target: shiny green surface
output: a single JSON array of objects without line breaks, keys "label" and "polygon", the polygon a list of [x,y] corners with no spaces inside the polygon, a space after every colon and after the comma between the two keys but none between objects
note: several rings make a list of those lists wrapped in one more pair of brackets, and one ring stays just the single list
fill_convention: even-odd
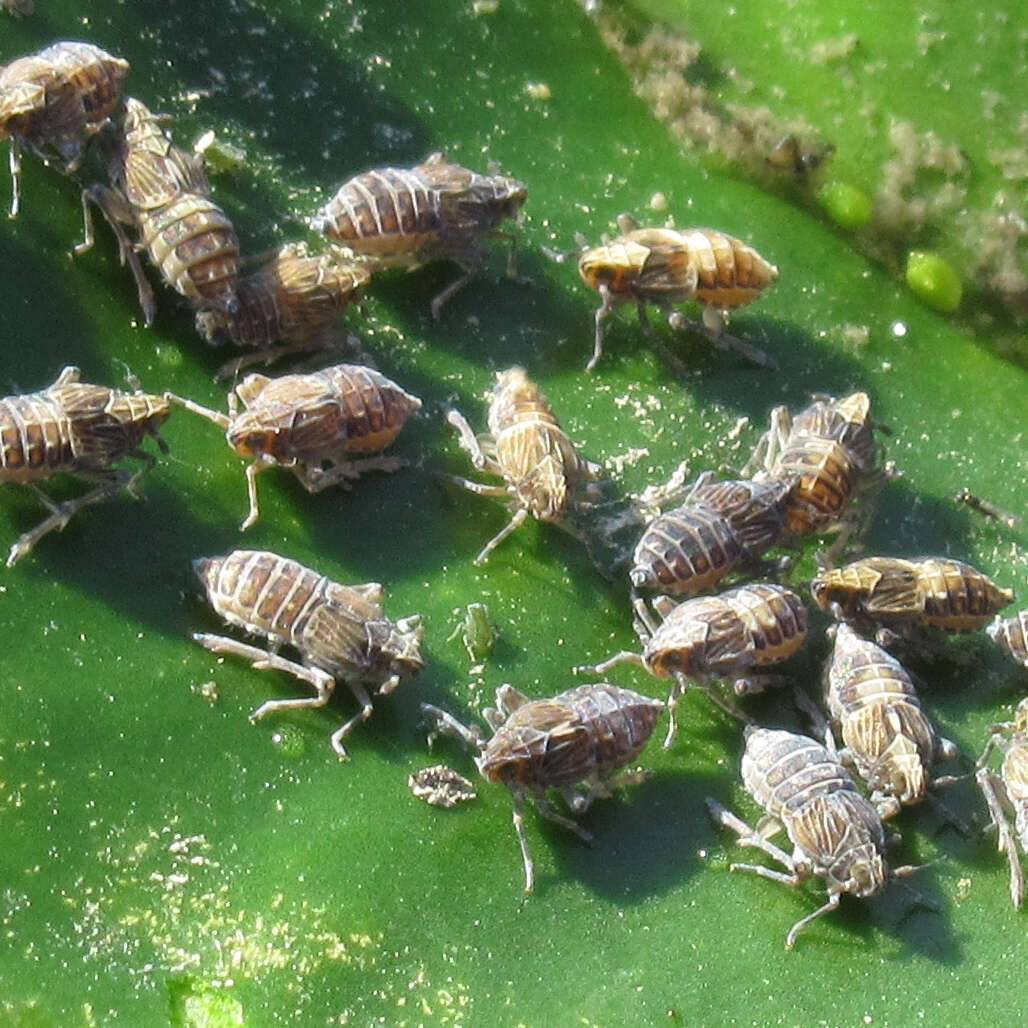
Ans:
[{"label": "shiny green surface", "polygon": [[[405,787],[410,772],[440,760],[474,772],[455,746],[426,751],[417,703],[427,700],[471,719],[505,680],[536,697],[576,685],[569,668],[633,645],[625,585],[604,583],[574,540],[546,525],[525,525],[479,570],[471,559],[508,518],[500,504],[461,492],[434,473],[471,473],[441,414],[453,402],[479,427],[493,372],[518,361],[539,381],[582,451],[616,470],[619,487],[638,491],[688,459],[693,469],[742,465],[773,404],[803,405],[812,392],[870,391],[902,478],[888,485],[867,542],[870,552],[965,557],[1025,596],[1028,537],[952,502],[961,487],[1019,514],[1025,510],[1028,374],[975,343],[862,258],[821,221],[687,157],[647,111],[577,5],[510,3],[478,16],[471,5],[95,3],[40,2],[34,18],[3,22],[2,60],[64,38],[87,38],[132,61],[127,92],[174,116],[176,139],[188,145],[209,127],[248,155],[245,166],[217,177],[216,192],[252,253],[304,235],[304,222],[344,178],[375,164],[411,165],[435,148],[483,170],[490,159],[529,184],[520,266],[531,286],[506,281],[501,251],[433,325],[427,307],[453,268],[386,275],[372,290],[369,319],[347,319],[380,368],[426,402],[395,447],[414,467],[312,498],[284,472],[262,475],[262,521],[243,537],[235,528],[246,509],[242,467],[214,427],[176,411],[164,434],[173,450],[145,482],[146,503],[123,499],[85,511],[0,580],[3,715],[0,721],[0,1024],[165,1024],[371,1024],[931,1024],[1015,1023],[1024,1016],[1025,922],[1009,906],[1006,869],[986,839],[960,837],[931,809],[903,812],[896,863],[940,862],[909,882],[941,911],[919,909],[901,887],[869,903],[845,902],[784,953],[785,931],[820,902],[816,886],[795,891],[727,871],[728,860],[748,857],[711,826],[702,803],[709,794],[752,816],[737,780],[739,733],[699,694],[685,698],[677,747],[642,754],[654,777],[585,816],[594,846],[529,814],[538,885],[527,899],[506,790],[480,782],[480,801],[449,812],[424,806]],[[226,355],[202,344],[179,297],[161,289],[155,327],[139,328],[134,287],[105,232],[91,254],[69,258],[82,227],[76,185],[26,158],[22,217],[0,229],[4,393],[41,388],[74,362],[89,380],[123,384],[127,367],[149,391],[170,389],[218,407],[225,399],[211,377]],[[247,724],[247,714],[265,698],[298,694],[296,683],[230,659],[220,665],[187,636],[219,627],[198,596],[189,561],[244,545],[277,550],[346,582],[383,581],[391,615],[424,614],[428,665],[420,678],[377,703],[375,717],[348,740],[350,763],[337,762],[327,737],[354,709],[347,694],[327,708]],[[732,321],[733,330],[775,355],[779,372],[754,371],[694,338],[661,337],[697,374],[683,383],[651,353],[630,310],[611,319],[605,360],[587,377],[596,296],[540,248],[573,251],[577,231],[597,241],[623,209],[641,216],[659,191],[676,223],[710,225],[745,238],[781,268],[780,282]],[[1027,683],[982,637],[960,645],[970,664],[920,666],[931,713],[973,759]],[[500,637],[477,675],[454,625],[469,603],[484,602]],[[34,499],[9,485],[0,505],[3,545],[40,518]],[[800,725],[786,692],[752,703],[764,724]],[[661,684],[629,666],[610,673],[618,683],[662,696]],[[825,644],[817,630],[796,678],[813,686]],[[966,817],[979,806],[969,785],[955,786],[945,800]],[[799,583],[813,571],[812,545],[795,571]]]}]

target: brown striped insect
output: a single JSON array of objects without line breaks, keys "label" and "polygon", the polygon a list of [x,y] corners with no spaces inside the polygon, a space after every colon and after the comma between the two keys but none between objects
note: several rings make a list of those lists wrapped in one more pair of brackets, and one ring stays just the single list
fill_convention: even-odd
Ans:
[{"label": "brown striped insect", "polygon": [[853,767],[871,791],[870,798],[884,820],[896,815],[902,806],[924,801],[930,788],[953,783],[958,778],[932,776],[934,763],[957,758],[960,752],[954,743],[938,734],[921,707],[913,682],[901,664],[882,648],[861,638],[845,623],[836,628],[833,652],[826,673],[826,699],[829,712],[844,745],[838,754],[844,763]]},{"label": "brown striped insect", "polygon": [[516,237],[497,228],[505,219],[517,216],[527,197],[526,185],[518,180],[497,174],[483,175],[449,161],[443,153],[437,152],[412,169],[383,168],[370,170],[345,182],[326,205],[311,218],[312,229],[325,235],[329,240],[369,259],[373,267],[410,266],[445,259],[458,263],[464,274],[432,299],[432,316],[438,320],[442,306],[473,278],[485,259],[484,238],[502,238],[509,243],[507,276],[516,279]]},{"label": "brown striped insect", "polygon": [[[993,732],[977,764],[976,779],[987,803],[994,827],[998,834],[998,849],[1005,852],[1010,866],[1010,891],[1014,907],[1020,909],[1024,896],[1024,877],[1018,856],[1016,842],[1020,843],[1021,850],[1028,855],[1028,697],[1019,703],[1013,721],[993,726]],[[1003,761],[998,775],[986,766],[993,749],[999,749],[1003,754]],[[1012,833],[1007,818],[1007,809],[1014,811],[1014,829]]]},{"label": "brown striped insect", "polygon": [[1028,610],[1024,610],[1007,619],[1001,619],[997,616],[994,622],[986,627],[987,632],[991,639],[1014,659],[1024,667],[1028,668]]},{"label": "brown striped insect", "polygon": [[196,319],[197,331],[210,343],[229,341],[237,346],[252,349],[253,353],[227,363],[218,373],[219,378],[233,377],[244,368],[256,363],[270,364],[285,355],[330,347],[334,341],[332,326],[338,316],[352,303],[358,300],[360,289],[370,281],[370,274],[364,267],[332,255],[312,255],[303,244],[285,244],[272,259],[254,273],[238,280],[236,289],[237,309],[233,312],[211,307],[199,310]]},{"label": "brown striped insect", "polygon": [[200,159],[174,145],[160,126],[164,119],[133,98],[128,97],[108,171],[112,186],[94,185],[82,193],[86,236],[75,252],[84,252],[94,243],[88,203],[97,204],[118,239],[122,260],[133,272],[146,324],[151,325],[156,312],[152,291],[133,247],[121,226],[132,225],[139,239],[139,248],[144,249],[168,285],[197,306],[233,313],[238,309],[236,290],[239,261],[239,242],[232,223],[211,197],[211,189]]},{"label": "brown striped insect", "polygon": [[586,249],[579,258],[579,272],[584,281],[599,293],[602,301],[597,311],[594,352],[585,369],[593,370],[602,355],[607,317],[618,307],[626,303],[635,303],[644,332],[652,336],[645,308],[651,304],[663,310],[673,328],[680,329],[688,325],[684,317],[672,307],[694,299],[701,307],[704,330],[715,346],[734,349],[756,365],[773,368],[777,365],[768,355],[751,344],[724,333],[728,310],[749,305],[778,278],[778,269],[748,245],[729,235],[712,229],[640,228],[632,217],[624,213],[617,218],[621,235],[610,243]]},{"label": "brown striped insect", "polygon": [[741,721],[750,719],[713,686],[714,680],[730,681],[737,696],[755,693],[779,681],[778,676],[751,672],[780,663],[798,651],[805,641],[808,622],[807,611],[799,596],[784,586],[768,583],[756,583],[731,589],[717,596],[696,597],[675,605],[668,597],[657,597],[652,605],[663,620],[658,624],[641,597],[635,600],[635,630],[644,644],[642,653],[622,651],[594,667],[577,667],[575,671],[603,673],[622,661],[639,664],[657,677],[674,680],[668,702],[670,725],[664,746],[672,745],[677,731],[677,708],[681,695],[693,685],[703,689],[718,706]]},{"label": "brown striped insect", "polygon": [[497,381],[490,398],[488,413],[489,433],[476,436],[465,418],[455,409],[447,414],[447,421],[458,430],[461,445],[470,455],[476,469],[502,476],[506,484],[502,486],[487,485],[454,476],[447,476],[478,495],[507,498],[514,513],[511,521],[482,550],[475,559],[476,564],[484,563],[492,551],[531,515],[541,521],[555,523],[572,532],[565,519],[572,506],[588,502],[600,475],[599,467],[581,456],[559,423],[549,403],[536,384],[530,381],[521,367],[513,367],[497,375]]},{"label": "brown striped insect", "polygon": [[411,414],[421,408],[421,401],[378,372],[364,366],[341,364],[318,372],[288,375],[273,379],[260,374],[250,374],[229,393],[230,415],[224,415],[179,396],[172,399],[225,429],[228,443],[240,456],[253,458],[246,471],[250,512],[240,526],[243,531],[259,519],[256,476],[269,467],[289,468],[308,492],[315,493],[355,478],[369,470],[394,471],[408,464],[401,458],[376,456],[394,440]]},{"label": "brown striped insect", "polygon": [[605,683],[578,686],[551,698],[530,701],[510,685],[501,686],[496,693],[496,709],[488,708],[482,713],[494,734],[486,741],[476,727],[468,728],[445,711],[425,703],[421,708],[431,726],[430,740],[442,733],[454,735],[479,753],[475,762],[484,779],[506,785],[513,795],[514,825],[523,856],[526,894],[534,891],[534,867],[524,827],[523,801],[527,795],[543,817],[569,828],[586,842],[593,837],[573,820],[555,812],[546,799],[547,788],[558,788],[573,813],[584,813],[594,799],[610,796],[613,787],[639,782],[646,773],[638,771],[616,773],[634,759],[646,745],[666,704],[660,701]]},{"label": "brown striped insect", "polygon": [[[805,536],[817,532],[842,531],[831,552],[838,552],[852,533],[857,530],[873,510],[874,487],[883,484],[883,474],[878,468],[881,449],[874,435],[874,424],[870,416],[871,401],[866,393],[858,392],[837,400],[818,396],[810,406],[793,417],[785,406],[772,410],[770,427],[759,442],[744,472],[763,482],[789,481],[793,483],[785,512],[786,528],[793,536]],[[842,520],[846,511],[863,494],[863,519]]]},{"label": "brown striped insect", "polygon": [[818,574],[811,583],[812,596],[821,608],[841,620],[852,622],[860,627],[879,627],[885,630],[884,639],[892,632],[909,633],[926,628],[951,633],[969,633],[983,628],[992,616],[1014,599],[1013,591],[999,586],[983,573],[961,561],[945,558],[926,558],[911,560],[889,557],[869,557]]},{"label": "brown striped insect", "polygon": [[[801,930],[836,908],[845,892],[863,899],[881,893],[890,879],[910,875],[920,868],[908,866],[888,871],[885,853],[887,838],[881,818],[872,803],[859,793],[847,770],[825,747],[802,735],[748,726],[745,732],[746,744],[742,762],[742,775],[745,789],[767,814],[756,830],[714,800],[706,800],[713,820],[737,833],[739,845],[760,849],[785,868],[785,872],[761,865],[731,864],[731,871],[746,871],[793,887],[813,876],[823,877],[827,884],[827,903],[795,923],[786,936],[786,949],[792,949]],[[791,856],[770,841],[770,837],[783,829],[794,847]]]},{"label": "brown striped insect", "polygon": [[[168,448],[157,432],[171,411],[167,398],[137,391],[132,393],[82,382],[79,368],[67,366],[52,385],[40,392],[6,397],[0,401],[0,482],[25,484],[51,513],[42,523],[24,534],[11,546],[6,563],[9,567],[29,553],[38,540],[51,531],[63,529],[75,512],[84,507],[108,500],[122,487],[135,497],[138,481],[156,464],[156,458],[139,447],[146,436],[154,437],[163,452]],[[97,484],[94,489],[76,498],[57,504],[36,483],[57,474],[65,474]],[[144,466],[131,475],[113,465],[126,456],[142,461]]]},{"label": "brown striped insect", "polygon": [[749,480],[714,482],[710,473],[704,473],[694,484],[683,505],[659,516],[650,522],[636,546],[629,576],[634,586],[682,597],[691,596],[710,588],[726,576],[747,564],[755,564],[763,553],[782,535],[784,505],[791,487],[789,482],[756,483]]},{"label": "brown striped insect", "polygon": [[[251,661],[254,668],[282,671],[312,686],[315,696],[267,700],[251,713],[252,722],[279,711],[326,706],[339,680],[345,682],[360,705],[360,711],[332,734],[331,745],[342,760],[348,756],[342,742],[351,730],[374,713],[369,688],[384,696],[424,667],[420,648],[423,635],[420,616],[414,615],[393,623],[380,605],[385,591],[379,583],[345,586],[293,560],[265,551],[236,550],[224,556],[196,559],[192,565],[206,591],[209,604],[225,622],[269,641],[268,651],[224,636],[196,632],[192,638],[213,653],[235,655]],[[301,662],[283,658],[278,651],[281,646],[291,646],[299,655]]]},{"label": "brown striped insect", "polygon": [[0,68],[0,140],[11,139],[10,166],[12,181],[11,217],[17,217],[20,204],[21,153],[25,148],[64,174],[73,174],[83,163],[88,143],[106,124],[118,105],[123,80],[129,69],[129,63],[89,43],[61,41],[35,54],[22,57]]}]

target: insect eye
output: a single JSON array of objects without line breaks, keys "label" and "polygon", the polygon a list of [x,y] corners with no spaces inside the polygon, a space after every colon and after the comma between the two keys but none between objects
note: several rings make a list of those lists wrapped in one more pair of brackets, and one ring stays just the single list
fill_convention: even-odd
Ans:
[{"label": "insect eye", "polygon": [[664,663],[669,666],[676,667],[680,666],[682,663],[682,656],[678,651],[672,650],[667,653],[664,658]]}]

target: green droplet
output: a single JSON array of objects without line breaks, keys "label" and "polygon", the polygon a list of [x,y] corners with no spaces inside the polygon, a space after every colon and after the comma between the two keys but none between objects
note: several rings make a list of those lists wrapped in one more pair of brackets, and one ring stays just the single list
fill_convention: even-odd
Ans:
[{"label": "green droplet", "polygon": [[906,271],[906,281],[908,286],[921,300],[934,309],[946,313],[956,310],[962,299],[962,283],[955,269],[945,258],[934,252],[913,251],[909,254]]},{"label": "green droplet", "polygon": [[836,179],[825,183],[817,192],[818,202],[833,221],[845,228],[853,230],[864,227],[870,221],[873,210],[872,200],[864,191],[848,183]]}]

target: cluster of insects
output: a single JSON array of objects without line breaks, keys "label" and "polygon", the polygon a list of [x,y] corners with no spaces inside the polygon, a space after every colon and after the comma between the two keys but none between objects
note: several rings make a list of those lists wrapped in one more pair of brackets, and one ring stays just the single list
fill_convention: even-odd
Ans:
[{"label": "cluster of insects", "polygon": [[[547,792],[557,790],[574,816],[646,773],[631,767],[668,709],[667,748],[675,744],[681,698],[694,686],[745,727],[741,781],[765,816],[754,829],[713,798],[707,802],[713,819],[783,867],[731,865],[792,886],[816,875],[826,881],[826,903],[791,927],[785,945],[848,895],[871,897],[914,867],[887,868],[885,822],[957,779],[935,767],[961,758],[956,746],[937,731],[896,652],[940,650],[940,636],[982,630],[1014,595],[971,566],[951,558],[870,556],[839,566],[836,559],[863,533],[889,475],[866,392],[816,397],[799,413],[780,406],[737,479],[703,472],[668,510],[634,511],[639,535],[623,561],[640,648],[574,671],[603,674],[626,661],[671,684],[666,702],[602,680],[536,700],[505,684],[484,714],[489,737],[438,706],[421,704],[430,737],[452,735],[472,749],[481,776],[509,788],[528,893],[536,882],[524,819],[525,802],[588,842],[590,833],[550,805]],[[139,255],[191,306],[200,337],[245,351],[220,371],[233,379],[224,414],[185,397],[89,384],[69,365],[47,389],[0,399],[0,481],[27,485],[50,513],[9,549],[10,566],[82,508],[136,489],[157,458],[143,448],[177,405],[214,423],[246,463],[247,529],[261,516],[256,478],[268,468],[287,468],[310,494],[350,483],[368,471],[396,471],[407,461],[384,454],[422,401],[370,366],[343,363],[275,377],[242,369],[293,354],[332,350],[338,318],[385,268],[449,260],[461,273],[431,301],[432,318],[483,269],[489,238],[507,242],[507,276],[518,281],[515,237],[500,226],[520,215],[528,189],[515,177],[469,170],[437,151],[412,168],[376,168],[351,177],[309,221],[326,252],[289,242],[252,270],[228,214],[216,203],[201,157],[174,144],[162,116],[121,91],[129,63],[88,43],[62,42],[0,68],[0,139],[10,140],[13,218],[20,210],[22,153],[33,154],[64,175],[80,175],[91,148],[99,153],[106,179],[82,182],[83,252],[93,245],[92,208],[101,212],[135,281],[145,324],[155,321],[158,302]],[[385,588],[377,582],[346,585],[276,552],[240,549],[193,563],[214,614],[267,646],[199,631],[193,637],[203,648],[297,678],[313,695],[264,701],[250,718],[327,704],[340,681],[352,692],[359,711],[331,734],[333,751],[345,758],[345,738],[373,713],[372,701],[422,671],[424,629],[419,614],[393,620],[384,610]],[[778,268],[745,243],[715,229],[644,228],[624,214],[617,239],[581,251],[578,272],[600,297],[589,371],[600,362],[610,315],[632,301],[648,334],[647,307],[655,304],[676,328],[686,325],[677,304],[696,301],[708,339],[767,369],[773,357],[725,331],[728,313],[752,302],[779,277]],[[594,544],[588,524],[607,488],[600,467],[580,453],[541,390],[521,366],[498,372],[481,434],[452,406],[444,415],[475,469],[501,482],[445,476],[473,493],[506,501],[512,518],[474,558],[480,565],[530,517]],[[792,564],[767,552],[832,534],[836,536],[809,588],[815,605],[835,620],[824,678],[824,711],[800,692],[797,701],[819,739],[756,725],[739,702],[788,680],[783,671],[812,635],[807,603],[799,591],[777,580]],[[1028,707],[1024,701],[1012,723],[996,726],[975,775],[1011,870],[1011,898],[1020,907],[1025,889],[1017,848],[1028,849]],[[474,797],[474,786],[455,770],[439,764],[411,777],[411,790],[431,804],[450,806]],[[1018,662],[1028,667],[1027,611],[990,625],[989,635]],[[482,604],[470,604],[463,626],[471,658],[485,660],[496,636]],[[38,484],[61,473],[92,487],[74,499],[56,502]],[[778,831],[789,837],[791,855],[770,841]],[[1004,754],[998,773],[988,766],[994,749]],[[142,462],[132,473],[118,465],[125,457]]]}]

